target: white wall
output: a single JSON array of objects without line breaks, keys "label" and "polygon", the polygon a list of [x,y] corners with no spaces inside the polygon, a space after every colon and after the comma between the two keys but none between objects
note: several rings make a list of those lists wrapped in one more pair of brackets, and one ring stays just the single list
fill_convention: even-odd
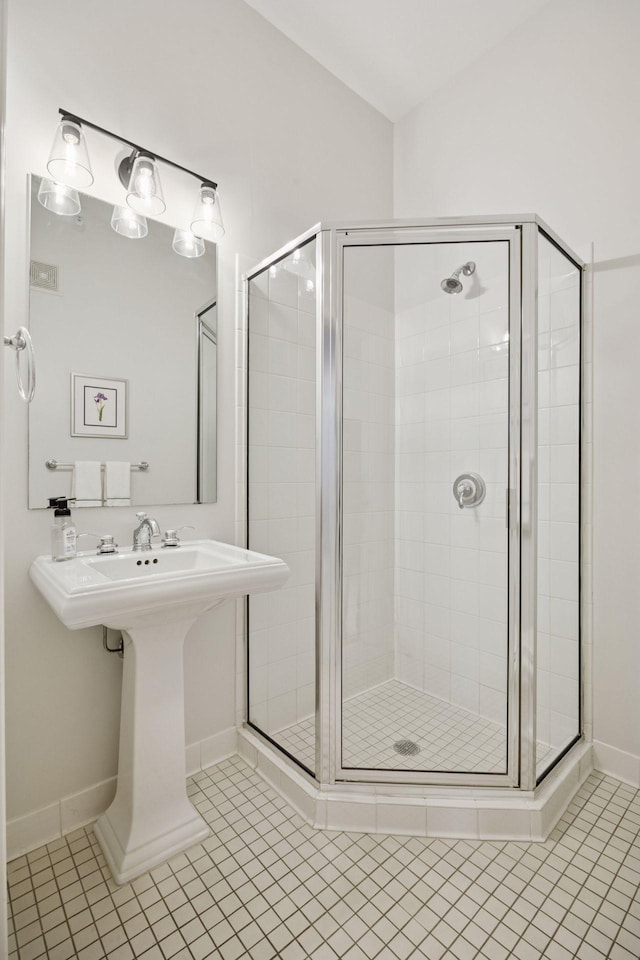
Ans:
[{"label": "white wall", "polygon": [[[5,244],[4,221],[5,144],[6,42],[6,18],[7,8],[5,0],[0,0],[0,286],[4,289],[5,278],[4,269],[4,248]],[[6,813],[5,748],[4,735],[0,733],[0,889],[2,893],[0,897],[0,951],[4,949],[7,941],[7,896],[6,873]],[[4,718],[5,708],[5,680],[4,659],[5,651],[3,617],[0,621],[0,717]],[[0,610],[4,610],[4,564],[3,560],[4,546],[4,521],[0,509]],[[5,494],[6,474],[4,463],[4,424],[0,419],[0,498]],[[0,395],[4,388],[4,367],[0,364]],[[4,328],[4,313],[3,304],[0,298],[0,326]]]},{"label": "white wall", "polygon": [[[640,722],[637,693],[640,670],[640,646],[637,639],[640,617],[640,557],[636,508],[627,491],[635,489],[640,469],[640,433],[635,396],[640,345],[638,298],[640,291],[640,192],[637,187],[638,127],[633,121],[640,98],[640,73],[636,67],[640,37],[640,5],[634,0],[556,0],[400,121],[395,128],[395,215],[462,215],[535,210],[586,259],[593,241],[595,253],[594,290],[593,578],[594,592],[593,734],[600,747],[597,761],[640,783]],[[590,402],[591,358],[588,354],[586,399]],[[592,437],[586,435],[586,456],[589,465]]]},{"label": "white wall", "polygon": [[[320,219],[388,217],[391,213],[392,131],[389,123],[239,0],[192,0],[187,4],[158,4],[152,0],[114,0],[106,5],[62,0],[53,8],[42,0],[10,0],[8,65],[7,258],[6,318],[12,328],[27,318],[26,172],[44,173],[60,105],[219,181],[227,232],[221,251],[221,302],[218,343],[219,395],[219,485],[217,505],[152,508],[162,527],[195,523],[195,534],[231,541],[235,535],[234,415],[235,254],[260,259]],[[6,393],[6,455],[10,482],[5,487],[7,562],[6,571],[8,814],[13,819],[114,775],[116,770],[121,663],[102,651],[98,629],[69,633],[55,618],[27,579],[31,558],[47,550],[49,518],[44,511],[27,511],[27,414],[10,383]],[[187,741],[191,743],[234,725],[234,605],[228,604],[195,625],[185,647]],[[104,197],[118,188],[112,163],[116,150],[109,140],[88,137],[96,181],[92,192]],[[121,544],[130,542],[134,511],[118,510],[106,514],[87,508],[81,515],[83,529],[102,528],[105,519]],[[169,206],[164,220],[182,217],[182,211]],[[172,177],[163,175],[166,198]]]}]

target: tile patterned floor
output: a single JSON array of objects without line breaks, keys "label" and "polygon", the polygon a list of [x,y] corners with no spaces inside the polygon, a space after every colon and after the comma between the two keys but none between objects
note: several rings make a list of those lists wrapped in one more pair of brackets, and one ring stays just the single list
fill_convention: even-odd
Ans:
[{"label": "tile patterned floor", "polygon": [[476,842],[315,831],[309,826],[237,756],[196,775],[189,782],[190,797],[212,827],[212,837],[124,887],[114,885],[89,827],[13,861],[9,866],[11,921],[10,960],[67,960],[73,956],[84,960],[205,960],[209,958],[267,960],[336,960],[507,960],[603,960],[638,960],[640,953],[640,791],[597,773],[589,778],[546,843]]},{"label": "tile patterned floor", "polygon": [[[469,772],[504,772],[506,760],[505,728],[499,724],[482,718],[466,710],[447,703],[394,679],[350,699],[345,703],[343,737],[345,766],[356,768],[430,770]],[[275,741],[311,770],[315,770],[315,720],[310,718],[285,729],[274,735]],[[406,739],[413,741],[421,748],[417,755],[403,757],[393,750],[394,743]],[[553,752],[547,745],[537,744],[538,771],[542,770]]]}]

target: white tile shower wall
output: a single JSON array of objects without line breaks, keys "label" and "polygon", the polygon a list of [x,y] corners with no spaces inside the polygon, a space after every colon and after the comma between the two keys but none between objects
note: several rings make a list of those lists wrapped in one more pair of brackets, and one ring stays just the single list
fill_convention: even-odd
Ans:
[{"label": "white tile shower wall", "polygon": [[561,749],[578,733],[579,688],[579,533],[578,522],[580,395],[580,340],[579,336],[580,272],[542,236],[539,243],[538,430],[538,521],[537,740]]},{"label": "white tile shower wall", "polygon": [[[436,697],[503,724],[506,719],[507,639],[507,544],[504,507],[508,465],[508,264],[506,243],[423,245],[400,248],[396,255],[396,426],[397,438],[396,471],[398,508],[396,514],[396,677]],[[486,481],[486,499],[478,508],[461,510],[453,496],[453,481],[463,472],[479,473]],[[469,258],[477,262],[476,274],[465,280],[464,293],[449,296],[440,290],[440,280]]]},{"label": "white tile shower wall", "polygon": [[[316,332],[315,297],[312,278],[292,273],[293,255],[266,271],[250,283],[249,320],[249,528],[251,549],[283,557],[292,571],[286,586],[276,593],[253,597],[250,602],[250,720],[270,735],[315,713],[315,444]],[[303,251],[315,262],[314,242],[306,245]]]},{"label": "white tile shower wall", "polygon": [[393,258],[388,248],[360,247],[346,249],[344,266],[343,373],[343,579],[342,698],[347,698],[392,678],[394,662],[394,369]]}]

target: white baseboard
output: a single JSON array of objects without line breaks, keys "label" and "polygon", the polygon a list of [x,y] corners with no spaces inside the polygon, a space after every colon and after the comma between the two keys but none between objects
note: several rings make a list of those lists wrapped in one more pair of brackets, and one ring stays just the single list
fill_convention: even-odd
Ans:
[{"label": "white baseboard", "polygon": [[635,787],[640,789],[640,757],[594,739],[593,743],[594,759],[594,769],[611,776]]},{"label": "white baseboard", "polygon": [[237,727],[230,727],[187,747],[187,776],[190,776],[237,753]]},{"label": "white baseboard", "polygon": [[[48,806],[7,822],[7,860],[12,860],[42,845],[57,839],[97,819],[108,807],[115,793],[117,778],[113,777],[72,795],[63,798]],[[186,747],[186,769],[188,777],[238,752],[238,731],[234,726]],[[640,757],[598,741],[593,741],[593,768],[640,789]]]},{"label": "white baseboard", "polygon": [[253,769],[296,809],[306,822],[315,829],[429,837],[461,837],[476,840],[544,841],[576,793],[593,769],[591,743],[577,743],[533,792],[517,791],[512,788],[470,787],[435,787],[389,783],[373,785],[338,783],[322,789],[286,757],[245,727],[239,731],[239,754]]},{"label": "white baseboard", "polygon": [[[6,826],[7,846],[7,861],[12,860],[94,821],[108,808],[115,794],[117,778],[113,777],[72,795],[65,797],[46,807],[8,821]],[[186,747],[186,771],[189,776],[236,753],[237,749],[237,731],[235,727],[231,727]]]},{"label": "white baseboard", "polygon": [[61,824],[60,801],[46,807],[15,819],[7,821],[6,830],[7,860],[10,861],[62,835],[61,830]]}]

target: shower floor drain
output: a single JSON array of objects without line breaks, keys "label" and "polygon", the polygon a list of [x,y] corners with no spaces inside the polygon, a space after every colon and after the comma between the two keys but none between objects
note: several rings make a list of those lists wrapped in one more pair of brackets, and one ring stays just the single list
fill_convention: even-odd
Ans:
[{"label": "shower floor drain", "polygon": [[409,740],[401,740],[393,744],[394,750],[399,754],[406,756],[410,756],[418,754],[420,751],[418,744]]}]

